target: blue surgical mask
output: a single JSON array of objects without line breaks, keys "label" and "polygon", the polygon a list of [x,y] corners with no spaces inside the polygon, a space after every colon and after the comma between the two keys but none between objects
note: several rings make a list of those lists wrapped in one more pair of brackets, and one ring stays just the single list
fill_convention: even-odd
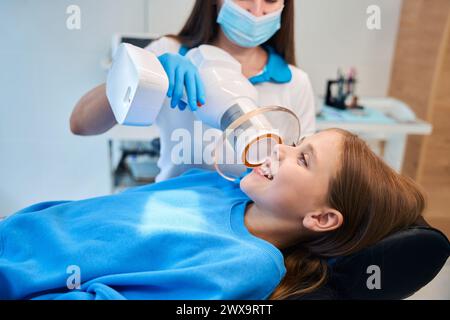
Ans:
[{"label": "blue surgical mask", "polygon": [[218,15],[217,21],[221,26],[222,30],[229,40],[242,47],[255,47],[261,45],[272,37],[281,27],[281,14],[284,7],[272,13],[259,17],[257,17],[241,7],[232,0],[225,0]]}]

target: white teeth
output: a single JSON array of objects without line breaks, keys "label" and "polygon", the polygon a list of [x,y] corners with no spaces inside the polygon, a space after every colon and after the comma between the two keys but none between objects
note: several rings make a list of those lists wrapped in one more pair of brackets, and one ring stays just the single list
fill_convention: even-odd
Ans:
[{"label": "white teeth", "polygon": [[261,167],[259,167],[255,169],[255,171],[257,174],[270,180],[272,180],[272,175]]},{"label": "white teeth", "polygon": [[269,177],[269,179],[272,179],[273,178],[273,174],[272,174],[270,166],[270,162],[268,161],[267,161],[261,166],[263,174]]},{"label": "white teeth", "polygon": [[270,180],[274,179],[273,178],[273,175],[270,168],[270,162],[266,161],[266,163],[265,161],[261,167],[260,166],[260,171],[264,176]]},{"label": "white teeth", "polygon": [[266,161],[260,166],[255,169],[255,171],[257,174],[262,176],[270,180],[273,180],[274,176],[272,170],[271,171],[271,166],[270,159],[266,159]]}]

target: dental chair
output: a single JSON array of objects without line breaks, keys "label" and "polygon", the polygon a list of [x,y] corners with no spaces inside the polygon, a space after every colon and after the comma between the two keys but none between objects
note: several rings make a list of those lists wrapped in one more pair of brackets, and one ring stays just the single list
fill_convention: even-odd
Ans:
[{"label": "dental chair", "polygon": [[[450,254],[450,243],[443,233],[427,224],[424,219],[420,219],[414,226],[390,235],[378,243],[357,253],[343,257],[339,257],[330,263],[328,280],[326,284],[314,292],[295,298],[299,300],[328,299],[403,299],[409,297],[432,280],[440,271]],[[129,115],[146,120],[148,113],[142,108],[135,108],[139,112],[143,112],[146,116],[139,117],[128,111],[132,107],[126,102],[126,113],[120,108],[124,106],[123,96],[119,95],[114,100],[114,94],[122,91],[113,86],[108,97],[114,110],[116,104],[111,102],[117,101],[117,109],[116,113],[124,116],[121,122],[119,117],[118,123],[134,123],[124,117]],[[120,43],[125,42],[143,48],[153,40],[144,36],[140,38],[116,35],[113,52],[119,51]],[[368,273],[369,266],[375,266],[379,268],[381,281],[381,288],[369,289],[367,283],[374,271]],[[110,71],[111,79],[107,81],[116,85],[114,74],[117,74],[117,87],[131,88],[124,84],[122,72],[115,73]],[[230,119],[222,119],[212,123],[231,123],[240,110],[230,108],[233,112],[217,113],[224,117],[230,115]],[[122,47],[123,52],[129,53],[123,55],[125,63],[124,68],[129,66],[128,57],[134,57],[129,52],[139,52],[129,47]],[[203,108],[199,115],[206,110],[217,110],[221,103],[216,103],[215,108]],[[150,61],[150,59],[132,60],[137,62]],[[164,98],[167,88],[161,91]],[[291,128],[283,122],[284,129]],[[235,108],[237,104],[229,105]],[[212,76],[217,72],[211,72]],[[244,121],[242,125],[248,125]],[[283,126],[275,126],[276,129]],[[146,52],[143,56],[150,54]],[[195,61],[202,61],[200,58]]]},{"label": "dental chair", "polygon": [[[294,298],[294,300],[393,300],[404,299],[412,295],[427,284],[437,275],[444,265],[450,254],[450,242],[443,233],[429,225],[422,217],[416,224],[406,229],[390,235],[378,243],[357,253],[344,257],[340,257],[329,263],[329,276],[326,284],[314,292]],[[369,277],[374,274],[373,270],[368,271],[368,267],[372,265],[378,266],[381,277],[381,289],[369,289],[367,283]]]}]

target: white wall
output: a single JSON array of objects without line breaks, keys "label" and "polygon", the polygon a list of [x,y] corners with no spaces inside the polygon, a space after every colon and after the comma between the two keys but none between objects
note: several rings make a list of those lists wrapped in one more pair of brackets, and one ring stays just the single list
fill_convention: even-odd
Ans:
[{"label": "white wall", "polygon": [[[107,142],[103,137],[83,138],[72,135],[69,129],[69,116],[76,102],[83,93],[104,80],[105,72],[100,66],[100,60],[108,55],[112,33],[117,31],[134,32],[145,32],[145,0],[132,1],[126,0],[44,0],[38,1],[16,0],[1,0],[0,5],[0,38],[2,43],[0,54],[0,216],[10,213],[35,202],[59,199],[75,199],[108,193],[111,188],[108,172]],[[66,7],[72,4],[80,5],[81,11],[81,30],[71,31],[66,28]]]},{"label": "white wall", "polygon": [[[315,93],[325,95],[326,79],[335,78],[338,67],[349,68],[353,66],[357,68],[359,81],[356,92],[362,95],[376,96],[385,95],[388,90],[392,60],[394,53],[400,15],[402,0],[296,0],[297,10],[296,9],[297,54],[299,66],[310,74]],[[381,30],[370,31],[366,26],[367,17],[366,10],[369,5],[378,5],[381,10]]]},{"label": "white wall", "polygon": [[[109,193],[110,183],[106,138],[102,137],[86,138],[73,136],[69,130],[69,117],[73,107],[82,94],[105,79],[105,72],[100,66],[100,60],[108,55],[111,36],[114,32],[151,32],[156,34],[177,33],[192,8],[193,0],[42,0],[38,1],[22,0],[0,0],[0,38],[2,42],[0,56],[0,216],[10,213],[35,202],[58,199],[76,199]],[[360,76],[359,93],[366,95],[384,95],[387,90],[400,9],[401,0],[297,0],[297,52],[300,67],[309,73],[317,94],[323,93],[326,79],[334,76],[338,67],[357,66]],[[382,31],[369,31],[366,27],[366,9],[369,4],[379,4],[382,10]],[[82,16],[82,28],[78,31],[71,31],[66,28],[66,7],[73,4],[80,5]]]},{"label": "white wall", "polygon": [[157,35],[176,34],[179,32],[189,16],[195,2],[194,0],[147,0],[147,13],[148,11],[147,25],[148,31]]}]

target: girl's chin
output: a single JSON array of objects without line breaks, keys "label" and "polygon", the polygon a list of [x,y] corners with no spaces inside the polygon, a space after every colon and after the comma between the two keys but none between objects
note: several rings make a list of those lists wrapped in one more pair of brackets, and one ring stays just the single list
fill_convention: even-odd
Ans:
[{"label": "girl's chin", "polygon": [[244,177],[240,182],[240,187],[246,194],[248,190],[249,191],[253,190],[258,184],[258,177],[255,177],[255,174],[252,172]]},{"label": "girl's chin", "polygon": [[266,178],[266,177],[260,175],[254,171],[252,171],[252,172],[244,177],[240,182],[240,187],[247,195],[252,194],[258,190],[261,190],[261,187],[265,185],[263,184],[271,181]]}]

